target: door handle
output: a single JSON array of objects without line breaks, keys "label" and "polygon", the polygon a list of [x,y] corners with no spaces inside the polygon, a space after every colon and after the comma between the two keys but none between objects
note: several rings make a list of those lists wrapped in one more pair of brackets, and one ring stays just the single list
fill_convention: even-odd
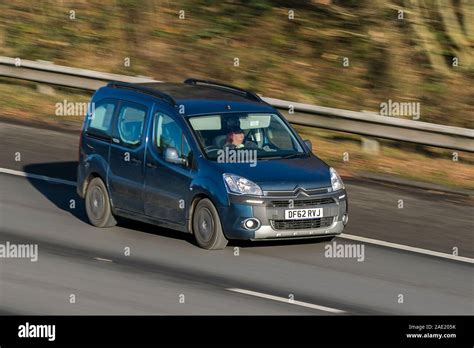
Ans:
[{"label": "door handle", "polygon": [[135,158],[131,158],[131,161],[135,164],[141,164],[142,162],[142,161]]},{"label": "door handle", "polygon": [[118,144],[119,142],[120,144],[120,140],[116,138],[112,138],[112,140],[113,142]]},{"label": "door handle", "polygon": [[154,164],[150,162],[147,162],[146,165],[148,168],[157,168],[157,165]]},{"label": "door handle", "polygon": [[90,151],[91,150],[92,152],[96,152],[96,148],[93,146],[89,144],[86,144],[86,145]]}]

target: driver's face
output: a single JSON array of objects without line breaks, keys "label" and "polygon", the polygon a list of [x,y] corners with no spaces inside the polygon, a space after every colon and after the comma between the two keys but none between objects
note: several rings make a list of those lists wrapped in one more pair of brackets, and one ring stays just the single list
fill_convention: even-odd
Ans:
[{"label": "driver's face", "polygon": [[242,144],[242,143],[244,139],[244,134],[242,133],[233,133],[232,136],[232,142],[234,145],[238,145]]}]

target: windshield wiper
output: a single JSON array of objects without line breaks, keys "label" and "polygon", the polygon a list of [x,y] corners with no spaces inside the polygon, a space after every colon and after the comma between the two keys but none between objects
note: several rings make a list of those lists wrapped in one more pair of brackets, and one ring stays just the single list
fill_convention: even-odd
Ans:
[{"label": "windshield wiper", "polygon": [[280,157],[284,159],[291,158],[301,157],[305,157],[308,156],[304,153],[293,153],[295,154],[291,154],[284,156]]},{"label": "windshield wiper", "polygon": [[293,153],[295,154],[291,154],[282,156],[266,156],[258,157],[258,159],[264,159],[262,160],[269,159],[284,159],[300,157],[304,157],[308,156],[304,153]]}]

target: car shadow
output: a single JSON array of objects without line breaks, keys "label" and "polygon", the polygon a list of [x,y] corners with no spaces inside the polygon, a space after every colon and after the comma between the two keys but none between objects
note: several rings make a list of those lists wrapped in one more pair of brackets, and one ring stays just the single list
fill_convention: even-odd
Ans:
[{"label": "car shadow", "polygon": [[198,246],[192,234],[173,230],[159,226],[139,221],[118,217],[117,220],[119,226],[125,228],[142,232],[174,239],[178,240],[182,240],[187,242],[197,247]]},{"label": "car shadow", "polygon": [[[69,213],[76,218],[87,224],[90,224],[86,213],[83,199],[76,193],[76,187],[71,185],[54,183],[53,181],[49,182],[28,177],[28,180],[32,186],[58,208]],[[70,161],[68,162],[55,162],[30,164],[23,166],[23,171],[27,173],[45,176],[70,181],[75,183],[76,179],[77,161]],[[118,226],[129,229],[180,240],[184,240],[196,246],[193,235],[176,231],[150,224],[118,217],[117,218]]]},{"label": "car shadow", "polygon": [[[64,184],[60,184],[53,181],[48,182],[44,180],[40,180],[28,176],[28,180],[32,186],[51,202],[58,208],[69,213],[78,219],[84,222],[88,222],[83,202],[83,200],[77,195],[75,186]],[[23,166],[23,171],[27,173],[65,180],[72,182],[76,182],[76,175],[77,161],[70,161],[68,162],[58,162],[42,163],[28,164]]]},{"label": "car shadow", "polygon": [[320,244],[325,243],[332,240],[334,237],[322,237],[316,238],[312,238],[304,239],[290,239],[272,240],[264,241],[266,240],[257,241],[235,240],[229,241],[229,246],[244,248],[262,248],[266,247],[287,246],[297,245]]}]

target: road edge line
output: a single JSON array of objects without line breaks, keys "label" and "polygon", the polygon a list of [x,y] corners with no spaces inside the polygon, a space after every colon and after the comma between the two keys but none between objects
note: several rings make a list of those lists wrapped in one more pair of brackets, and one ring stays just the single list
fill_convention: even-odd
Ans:
[{"label": "road edge line", "polygon": [[71,186],[77,186],[75,182],[67,180],[56,178],[46,176],[37,174],[28,173],[20,171],[3,168],[0,168],[0,173],[8,174],[23,177],[34,179],[43,180],[49,182],[68,185]]},{"label": "road edge line", "polygon": [[341,314],[346,313],[345,311],[325,306],[318,305],[300,301],[287,299],[287,298],[276,296],[258,292],[243,289],[235,288],[226,288],[226,290],[233,292],[239,293],[271,300],[288,304],[293,305],[324,311],[337,314]]},{"label": "road edge line", "polygon": [[449,254],[431,250],[394,243],[365,237],[347,234],[342,233],[336,237],[340,238],[358,241],[382,246],[396,249],[414,252],[437,257],[468,263],[474,263],[474,259],[466,257],[454,255]]}]

